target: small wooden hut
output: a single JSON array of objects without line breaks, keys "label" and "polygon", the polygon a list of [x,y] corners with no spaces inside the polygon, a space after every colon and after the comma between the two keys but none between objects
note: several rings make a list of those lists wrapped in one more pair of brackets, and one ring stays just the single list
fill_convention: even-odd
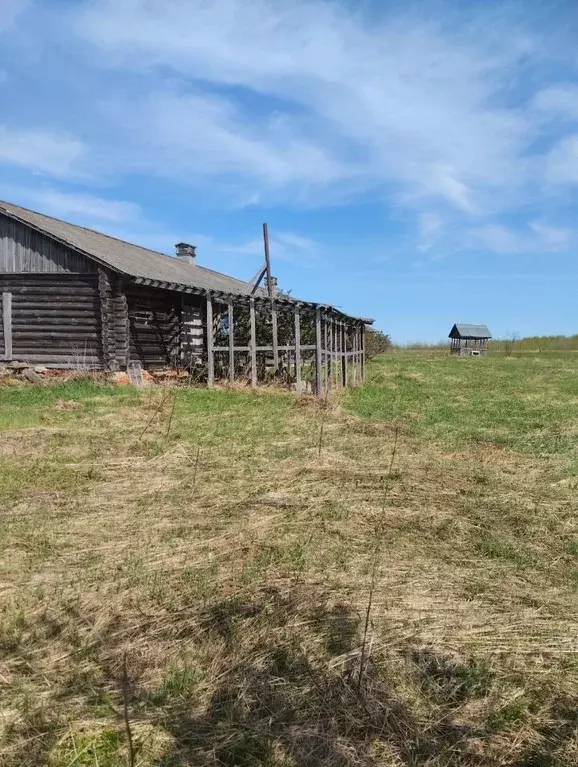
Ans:
[{"label": "small wooden hut", "polygon": [[450,351],[452,354],[472,356],[486,356],[488,343],[492,336],[487,326],[463,323],[455,323],[449,334],[451,341]]},{"label": "small wooden hut", "polygon": [[320,396],[331,386],[347,386],[362,382],[365,371],[365,328],[372,320],[351,316],[325,303],[303,301],[280,293],[269,273],[267,290],[198,265],[194,246],[179,242],[172,257],[5,202],[0,202],[0,359],[57,368],[79,367],[99,370],[155,369],[173,367],[188,370],[210,387],[218,380],[247,380],[252,386],[274,379],[299,391],[312,390]]}]

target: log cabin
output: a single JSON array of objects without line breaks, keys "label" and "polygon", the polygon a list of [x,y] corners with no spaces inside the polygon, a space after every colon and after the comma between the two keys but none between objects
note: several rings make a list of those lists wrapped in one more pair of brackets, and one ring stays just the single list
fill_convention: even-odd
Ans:
[{"label": "log cabin", "polygon": [[321,396],[329,387],[359,384],[365,376],[365,328],[370,319],[351,316],[328,304],[299,300],[275,290],[260,287],[198,265],[195,246],[180,242],[173,257],[6,202],[0,202],[0,360],[63,368],[115,371],[137,366],[145,370],[173,367],[192,371],[211,387],[217,379],[246,380],[254,386],[276,377],[301,391],[308,387]]}]

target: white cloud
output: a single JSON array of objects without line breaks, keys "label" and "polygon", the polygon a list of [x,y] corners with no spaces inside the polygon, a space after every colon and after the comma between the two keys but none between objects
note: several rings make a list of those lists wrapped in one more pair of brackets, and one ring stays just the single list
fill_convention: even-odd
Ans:
[{"label": "white cloud", "polygon": [[0,163],[4,163],[24,167],[34,172],[46,173],[58,177],[72,176],[77,174],[77,164],[84,156],[87,148],[82,142],[70,135],[37,129],[12,129],[4,125],[0,125]]},{"label": "white cloud", "polygon": [[[321,254],[319,243],[312,239],[293,232],[274,230],[269,236],[271,258],[273,263],[278,260],[304,263],[317,261]],[[223,243],[216,245],[218,251],[234,254],[253,256],[264,259],[264,243],[262,238],[257,237],[240,244],[229,244]]]},{"label": "white cloud", "polygon": [[347,168],[334,162],[322,146],[316,145],[300,135],[299,125],[287,119],[281,119],[274,115],[259,120],[223,98],[201,94],[185,95],[174,92],[156,92],[128,105],[120,101],[109,103],[108,114],[121,125],[126,136],[130,137],[130,149],[123,160],[148,171],[152,160],[158,172],[166,175],[197,179],[212,175],[233,177],[238,176],[256,180],[271,187],[284,187],[296,182],[316,184],[327,184],[336,182],[347,175]]},{"label": "white cloud", "polygon": [[124,222],[139,219],[141,212],[139,206],[131,202],[126,201],[112,200],[85,193],[76,193],[64,192],[50,188],[45,189],[23,189],[11,190],[11,200],[22,199],[26,205],[33,205],[46,214],[58,217],[81,217],[85,219],[94,219],[107,222]]},{"label": "white cloud", "polygon": [[570,248],[576,239],[576,233],[572,230],[568,228],[552,226],[540,221],[533,221],[528,225],[538,238],[538,248],[550,251],[564,251]]},{"label": "white cloud", "polygon": [[[529,162],[523,153],[534,136],[534,127],[523,112],[499,105],[522,53],[529,54],[510,28],[500,45],[493,34],[480,34],[465,27],[455,31],[409,16],[377,21],[351,14],[336,4],[317,2],[268,3],[263,0],[172,1],[170,14],[163,0],[98,0],[83,8],[76,21],[76,30],[98,48],[102,67],[179,75],[196,82],[196,94],[155,95],[143,106],[126,105],[124,120],[154,145],[156,168],[181,162],[188,171],[210,174],[236,173],[274,187],[290,187],[293,200],[297,195],[295,185],[339,188],[343,192],[395,184],[395,192],[418,204],[424,197],[438,198],[469,216],[497,206],[496,190],[503,199],[527,180]],[[208,86],[219,89],[219,97],[198,92]],[[246,93],[252,93],[251,110],[246,109]],[[275,98],[275,108],[264,99]]]},{"label": "white cloud", "polygon": [[563,184],[578,184],[578,134],[574,134],[566,137],[558,142],[550,152],[547,158],[547,175],[549,180],[554,183]]},{"label": "white cloud", "polygon": [[434,212],[428,211],[423,211],[418,218],[418,231],[420,241],[418,247],[421,252],[430,250],[442,232],[443,225],[443,221],[440,215]]},{"label": "white cloud", "polygon": [[516,229],[501,225],[489,225],[473,229],[474,236],[484,247],[493,252],[504,255],[561,252],[567,251],[576,241],[576,232],[569,229],[552,226],[540,221],[534,221],[529,223],[526,229]]},{"label": "white cloud", "polygon": [[567,83],[548,87],[538,92],[533,100],[533,104],[534,108],[555,117],[562,115],[574,119],[578,119],[578,85]]}]

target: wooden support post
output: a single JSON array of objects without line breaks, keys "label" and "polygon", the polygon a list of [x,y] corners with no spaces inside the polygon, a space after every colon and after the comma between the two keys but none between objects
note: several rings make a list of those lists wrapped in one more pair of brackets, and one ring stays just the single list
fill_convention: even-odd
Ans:
[{"label": "wooden support post", "polygon": [[12,361],[12,292],[2,292],[2,299],[3,324],[4,346],[4,359],[8,361]]},{"label": "wooden support post", "polygon": [[331,348],[331,344],[329,342],[329,323],[326,316],[323,319],[323,349],[324,353],[322,359],[325,364],[324,366],[325,372],[325,388],[329,387],[329,377],[331,374],[331,355],[329,352]]},{"label": "wooden support post", "polygon": [[344,322],[341,326],[341,368],[343,379],[343,386],[347,387],[347,330]]},{"label": "wooden support post", "polygon": [[315,318],[315,327],[316,331],[315,335],[316,339],[315,362],[316,372],[316,393],[318,397],[323,397],[322,384],[322,348],[321,325],[321,312],[319,308],[317,308]]},{"label": "wooden support post", "polygon": [[352,358],[353,364],[352,369],[353,385],[356,386],[357,384],[357,369],[358,359],[357,355],[358,337],[358,329],[356,324],[353,331],[352,346],[353,353]]},{"label": "wooden support post", "polygon": [[251,387],[257,387],[257,369],[256,346],[256,328],[255,305],[255,299],[251,297],[250,302],[250,346],[251,368]]},{"label": "wooden support post", "polygon": [[211,387],[214,385],[214,359],[213,316],[213,307],[211,295],[207,293],[206,306],[206,328],[207,350],[208,374],[208,386]]},{"label": "wooden support post", "polygon": [[100,300],[101,340],[104,366],[106,370],[117,370],[115,322],[115,318],[113,298],[113,290],[109,273],[103,269],[98,269],[98,284]]},{"label": "wooden support post", "polygon": [[362,384],[365,380],[365,325],[361,324],[360,327],[360,335],[361,347],[360,354],[361,374],[361,378]]},{"label": "wooden support post", "polygon": [[359,325],[355,325],[355,385],[357,386],[359,382],[360,377],[359,362]]},{"label": "wooden support post", "polygon": [[116,359],[117,365],[123,369],[128,369],[130,358],[130,325],[128,311],[128,300],[124,288],[124,284],[121,277],[117,276],[113,283],[113,304],[115,335]]},{"label": "wooden support post", "polygon": [[228,328],[229,336],[228,340],[229,344],[229,379],[232,383],[235,379],[234,354],[234,316],[233,303],[232,299],[229,299],[228,306]]},{"label": "wooden support post", "polygon": [[349,358],[351,361],[351,385],[355,386],[356,382],[355,371],[355,335],[356,329],[354,326],[353,331],[350,330],[351,352],[351,357]]},{"label": "wooden support post", "polygon": [[295,334],[295,370],[296,390],[300,395],[302,386],[301,375],[301,343],[300,320],[300,313],[299,308],[297,305],[294,310]]},{"label": "wooden support post", "polygon": [[276,373],[279,368],[278,336],[278,318],[274,300],[273,298],[271,301],[272,335],[273,362],[274,370]]},{"label": "wooden support post", "polygon": [[338,338],[336,322],[334,318],[332,318],[331,323],[332,351],[333,362],[332,369],[332,384],[337,385],[339,378],[338,363],[337,348]]}]

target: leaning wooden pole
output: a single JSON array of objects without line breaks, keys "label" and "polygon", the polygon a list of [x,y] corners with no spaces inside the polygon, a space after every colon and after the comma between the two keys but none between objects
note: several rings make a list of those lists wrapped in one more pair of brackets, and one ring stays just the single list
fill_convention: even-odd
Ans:
[{"label": "leaning wooden pole", "polygon": [[207,294],[206,305],[206,324],[207,358],[207,382],[209,387],[214,386],[214,349],[213,326],[213,306],[211,294]]},{"label": "leaning wooden pole", "polygon": [[279,364],[278,341],[278,322],[277,311],[275,305],[275,300],[274,289],[271,272],[270,253],[269,246],[268,227],[267,223],[263,223],[263,232],[266,268],[266,275],[268,295],[271,301],[272,337],[273,362],[274,370],[278,372]]},{"label": "leaning wooden pole", "polygon": [[315,317],[315,335],[316,343],[315,354],[316,394],[319,398],[323,396],[322,383],[322,352],[321,319],[321,310],[317,306]]}]

